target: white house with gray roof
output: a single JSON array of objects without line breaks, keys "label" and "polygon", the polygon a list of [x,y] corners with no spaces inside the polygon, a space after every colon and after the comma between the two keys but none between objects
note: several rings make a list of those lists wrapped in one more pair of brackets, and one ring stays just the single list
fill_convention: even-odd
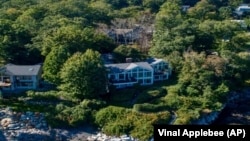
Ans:
[{"label": "white house with gray roof", "polygon": [[40,64],[34,65],[20,65],[8,64],[1,68],[0,73],[0,83],[3,84],[9,84],[7,85],[2,85],[3,90],[24,90],[37,89],[39,86],[40,80],[41,78],[42,68]]},{"label": "white house with gray roof", "polygon": [[242,5],[238,6],[234,12],[235,13],[239,16],[243,15],[245,11],[246,12],[250,12],[250,8],[248,4],[240,4]]},{"label": "white house with gray roof", "polygon": [[153,69],[154,73],[154,81],[156,81],[167,80],[171,74],[172,71],[171,68],[167,62],[162,59],[152,58],[146,60]]},{"label": "white house with gray roof", "polygon": [[171,70],[167,62],[166,62],[162,59],[151,58],[144,62],[137,62],[125,63],[109,64],[105,64],[106,69],[107,67],[108,77],[109,81],[111,85],[113,85],[117,88],[122,88],[132,86],[135,84],[146,85],[151,85],[155,82],[153,81],[167,80],[171,74]]}]

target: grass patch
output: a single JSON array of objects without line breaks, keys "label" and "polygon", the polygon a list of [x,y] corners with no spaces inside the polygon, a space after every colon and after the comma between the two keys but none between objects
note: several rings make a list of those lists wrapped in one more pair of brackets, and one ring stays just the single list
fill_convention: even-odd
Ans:
[{"label": "grass patch", "polygon": [[137,112],[150,112],[152,113],[157,112],[166,111],[170,109],[167,105],[161,104],[159,104],[155,105],[157,104],[144,103],[142,104],[136,104],[133,106],[133,110]]},{"label": "grass patch", "polygon": [[166,95],[167,93],[167,92],[164,86],[160,87],[151,87],[144,90],[140,93],[139,94],[137,98],[136,103],[142,103],[149,102],[157,98],[159,98]]},{"label": "grass patch", "polygon": [[0,100],[0,106],[4,108],[5,107],[9,107],[15,111],[23,112],[27,111],[38,112],[49,112],[54,109],[53,105],[46,105],[48,106],[40,105],[36,105],[28,104],[15,98],[11,99],[4,99]]},{"label": "grass patch", "polygon": [[50,91],[44,92],[30,91],[25,92],[27,93],[27,96],[26,97],[32,98],[34,100],[45,100],[54,101],[52,100],[56,101],[61,99],[60,95],[59,95],[58,91]]}]

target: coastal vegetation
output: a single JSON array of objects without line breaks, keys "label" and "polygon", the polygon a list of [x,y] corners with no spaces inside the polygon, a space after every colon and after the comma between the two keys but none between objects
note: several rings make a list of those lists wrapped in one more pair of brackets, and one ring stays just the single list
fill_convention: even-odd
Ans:
[{"label": "coastal vegetation", "polygon": [[[235,8],[240,4],[249,1],[237,0],[224,0],[218,1],[204,0],[85,0],[2,0],[0,4],[0,64],[10,63],[23,65],[43,63],[43,80],[54,86],[50,89],[41,91],[30,91],[17,95],[8,96],[0,100],[0,105],[12,107],[15,111],[25,111],[44,112],[51,127],[74,127],[81,126],[87,123],[100,128],[105,133],[109,135],[116,135],[129,134],[138,139],[147,140],[153,135],[153,124],[176,124],[190,124],[208,112],[220,111],[227,100],[227,96],[230,91],[249,85],[250,76],[249,29],[249,12],[239,16],[234,13]],[[124,89],[115,89],[106,85],[107,79],[104,65],[100,56],[105,53],[114,53],[115,62],[119,63],[123,62],[125,58],[130,57],[137,61],[150,57],[162,58],[170,63],[173,72],[170,79],[157,83],[151,86],[136,86]],[[104,33],[112,27],[123,28],[129,28],[136,24],[145,27],[153,25],[154,31],[150,37],[149,48],[143,48],[142,42],[138,42],[132,45],[119,45]],[[190,5],[189,9],[183,10],[182,5]],[[242,26],[237,20],[245,21],[246,26]]]}]

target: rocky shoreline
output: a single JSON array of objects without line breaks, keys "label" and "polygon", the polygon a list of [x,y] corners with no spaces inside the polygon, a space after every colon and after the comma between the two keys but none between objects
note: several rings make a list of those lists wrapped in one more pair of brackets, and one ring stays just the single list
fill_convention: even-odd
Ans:
[{"label": "rocky shoreline", "polygon": [[99,132],[95,129],[89,126],[79,128],[69,129],[53,129],[49,127],[45,119],[45,115],[42,113],[28,111],[26,112],[17,112],[13,111],[9,108],[4,108],[0,109],[0,141],[56,141],[135,141],[137,140],[127,135],[119,136],[121,137],[116,137],[108,136]]},{"label": "rocky shoreline", "polygon": [[192,122],[192,124],[197,125],[243,125],[249,125],[250,123],[250,108],[249,110],[250,102],[250,88],[248,88],[235,92],[237,91],[232,91],[228,96],[227,102],[225,103],[220,111],[208,112],[202,116],[198,119]]},{"label": "rocky shoreline", "polygon": [[[47,123],[45,119],[45,115],[42,113],[28,111],[26,112],[17,112],[13,111],[9,108],[0,108],[0,141],[52,141],[50,140],[57,141],[139,141],[128,135],[123,135],[119,137],[109,136],[103,134],[92,127],[89,126],[71,129],[54,129],[50,127]],[[246,89],[239,92],[231,92],[229,99],[222,111],[213,112],[206,115],[193,123],[207,125],[211,124],[215,125],[224,124],[237,124],[246,125],[250,124],[250,108],[249,110],[250,102],[250,89]]]},{"label": "rocky shoreline", "polygon": [[227,104],[227,105],[216,120],[215,120],[213,124],[216,125],[250,125],[250,89],[248,88],[249,89],[245,89],[238,92],[232,92],[231,94],[231,98]]}]

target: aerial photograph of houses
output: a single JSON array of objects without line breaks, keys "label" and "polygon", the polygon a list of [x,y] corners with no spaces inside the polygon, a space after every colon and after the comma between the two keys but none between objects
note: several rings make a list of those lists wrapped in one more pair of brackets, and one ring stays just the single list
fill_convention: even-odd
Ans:
[{"label": "aerial photograph of houses", "polygon": [[[250,125],[250,4],[250,0],[0,0],[0,141],[155,141],[160,139],[155,138],[157,125],[171,128],[174,125],[228,125]],[[171,132],[165,133],[158,130],[159,136],[175,136]]]}]

